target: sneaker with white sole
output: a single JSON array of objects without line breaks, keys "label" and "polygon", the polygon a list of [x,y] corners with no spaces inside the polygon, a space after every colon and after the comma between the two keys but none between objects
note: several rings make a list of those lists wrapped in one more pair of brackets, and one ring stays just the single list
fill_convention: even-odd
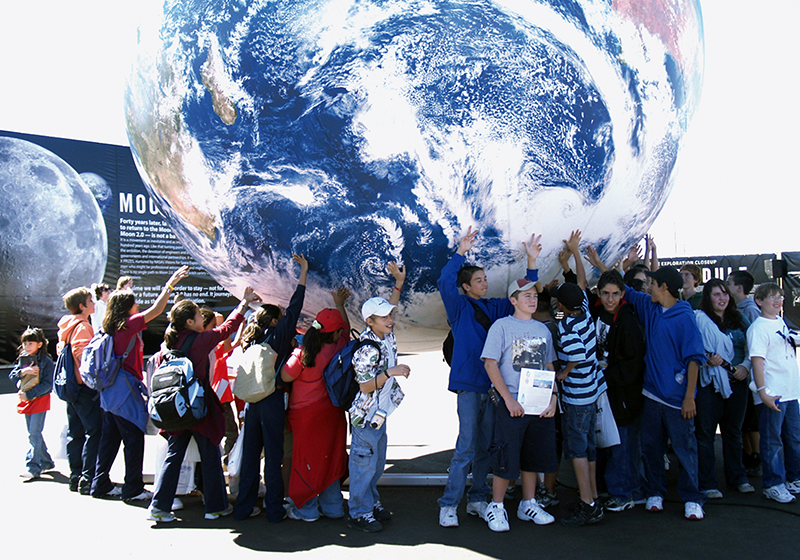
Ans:
[{"label": "sneaker with white sole", "polygon": [[456,510],[456,506],[441,506],[439,514],[439,525],[442,527],[457,527],[459,524]]},{"label": "sneaker with white sole", "polygon": [[175,521],[175,517],[173,513],[168,511],[164,511],[157,508],[151,505],[148,509],[149,519],[153,521],[160,522],[170,522]]},{"label": "sneaker with white sole", "polygon": [[755,492],[755,488],[749,482],[745,482],[738,486],[737,489],[740,493],[751,493]]},{"label": "sneaker with white sole", "polygon": [[559,504],[559,500],[555,492],[551,493],[549,492],[544,484],[538,484],[535,497],[537,502],[542,508],[546,508],[550,506],[554,506]]},{"label": "sneaker with white sole", "polygon": [[215,520],[219,518],[219,517],[223,517],[231,514],[234,510],[233,506],[229,504],[224,510],[217,512],[205,513],[204,519],[209,520]]},{"label": "sneaker with white sole", "polygon": [[646,511],[655,513],[663,511],[663,498],[660,496],[651,496],[647,498],[645,507]]},{"label": "sneaker with white sole", "polygon": [[693,502],[685,502],[685,518],[689,520],[702,520],[704,517],[704,512],[700,504]]},{"label": "sneaker with white sole", "polygon": [[724,498],[722,492],[718,489],[711,489],[707,490],[702,491],[706,496],[707,499],[720,499]]},{"label": "sneaker with white sole", "polygon": [[[132,497],[122,499],[126,502],[139,501],[150,501],[153,497],[153,493],[144,489],[141,493]],[[111,493],[107,494],[111,496]]]},{"label": "sneaker with white sole", "polygon": [[184,505],[182,501],[178,498],[177,497],[173,499],[172,506],[172,511],[178,511],[184,509]]},{"label": "sneaker with white sole", "polygon": [[471,515],[475,515],[482,519],[485,519],[485,515],[488,504],[484,501],[475,501],[467,503],[466,510],[467,514]]},{"label": "sneaker with white sole", "polygon": [[785,484],[787,491],[792,494],[800,494],[800,480],[796,480],[794,481],[786,481]]},{"label": "sneaker with white sole", "polygon": [[523,500],[519,503],[517,511],[517,517],[522,520],[527,521],[532,521],[538,525],[546,525],[554,522],[554,517],[548,513],[539,505],[535,499],[531,499],[529,500]]},{"label": "sneaker with white sole", "polygon": [[603,508],[607,511],[616,512],[620,512],[625,510],[634,508],[635,504],[632,498],[625,499],[617,497],[613,497],[604,503]]},{"label": "sneaker with white sole", "polygon": [[791,494],[786,487],[785,484],[780,484],[763,490],[763,494],[765,498],[773,500],[780,503],[790,503],[795,501],[796,497]]},{"label": "sneaker with white sole", "polygon": [[504,532],[509,530],[508,516],[503,504],[504,503],[491,502],[487,507],[485,515],[485,519],[487,522],[490,529],[495,532]]}]

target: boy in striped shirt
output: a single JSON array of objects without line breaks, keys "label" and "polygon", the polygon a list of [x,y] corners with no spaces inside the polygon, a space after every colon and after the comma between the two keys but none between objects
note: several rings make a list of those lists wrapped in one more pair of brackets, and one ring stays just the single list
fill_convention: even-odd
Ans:
[{"label": "boy in striped shirt", "polygon": [[596,331],[589,312],[589,303],[585,293],[586,283],[585,271],[579,251],[580,231],[575,230],[565,244],[574,257],[578,284],[568,283],[562,284],[557,291],[558,308],[565,314],[558,326],[559,348],[558,356],[564,367],[556,376],[561,385],[562,423],[565,458],[571,459],[577,479],[580,496],[578,505],[567,518],[562,519],[563,525],[578,526],[597,522],[603,518],[603,510],[597,500],[598,495],[596,481],[596,445],[595,434],[597,397],[607,389],[597,360],[596,343]]}]

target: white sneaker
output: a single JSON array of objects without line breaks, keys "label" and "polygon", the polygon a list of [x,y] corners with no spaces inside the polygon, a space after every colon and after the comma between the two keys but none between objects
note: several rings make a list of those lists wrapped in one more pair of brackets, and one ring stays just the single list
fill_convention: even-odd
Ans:
[{"label": "white sneaker", "polygon": [[495,532],[504,532],[509,530],[508,516],[503,504],[504,503],[491,502],[486,509],[485,518],[490,529]]},{"label": "white sneaker", "polygon": [[120,486],[116,486],[115,484],[114,488],[105,494],[104,497],[121,497],[122,493],[122,487]]},{"label": "white sneaker", "polygon": [[706,496],[707,499],[720,499],[724,498],[722,492],[718,489],[708,489],[710,490],[705,490],[703,491]]},{"label": "white sneaker", "polygon": [[442,527],[455,527],[459,526],[457,514],[455,506],[441,506],[439,514],[439,525]]},{"label": "white sneaker", "polygon": [[771,499],[780,503],[790,503],[795,501],[797,499],[788,490],[784,484],[780,484],[763,490],[763,494],[765,498]]},{"label": "white sneaker", "polygon": [[785,484],[787,491],[792,494],[800,494],[800,480],[796,480],[794,481],[786,481]]},{"label": "white sneaker", "polygon": [[[135,496],[125,499],[126,502],[137,501],[150,501],[153,497],[153,493],[144,489],[141,493]],[[111,495],[111,493],[108,494]]]},{"label": "white sneaker", "polygon": [[704,512],[700,504],[693,502],[685,502],[685,518],[689,520],[702,520],[704,517]]},{"label": "white sneaker", "polygon": [[519,504],[517,512],[517,517],[522,520],[527,521],[532,521],[538,525],[546,525],[554,522],[554,517],[542,508],[534,498],[529,500],[522,500]]},{"label": "white sneaker", "polygon": [[649,512],[663,512],[663,498],[660,496],[651,496],[647,498],[645,509]]},{"label": "white sneaker", "polygon": [[148,509],[149,519],[153,521],[160,522],[170,522],[175,521],[175,517],[173,513],[160,510],[152,505]]},{"label": "white sneaker", "polygon": [[231,514],[234,510],[233,506],[229,504],[224,510],[217,512],[205,513],[204,519],[209,520],[215,520],[219,518],[219,517],[223,517]]},{"label": "white sneaker", "polygon": [[470,515],[476,515],[480,518],[485,520],[486,511],[488,504],[484,501],[475,501],[473,502],[468,502],[466,508],[466,512]]},{"label": "white sneaker", "polygon": [[184,506],[183,502],[177,497],[173,500],[171,508],[173,512],[181,510],[185,507]]}]

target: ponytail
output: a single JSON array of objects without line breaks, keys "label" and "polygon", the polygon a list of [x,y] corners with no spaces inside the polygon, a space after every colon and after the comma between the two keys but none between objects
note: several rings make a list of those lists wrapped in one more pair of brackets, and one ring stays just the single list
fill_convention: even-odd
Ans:
[{"label": "ponytail", "polygon": [[180,332],[186,329],[186,322],[191,319],[195,318],[198,308],[192,300],[184,299],[173,306],[169,314],[170,322],[165,332],[164,339],[167,348],[172,349],[176,348],[178,337]]},{"label": "ponytail", "polygon": [[255,341],[261,339],[264,335],[267,329],[271,327],[273,320],[280,320],[281,316],[281,309],[277,306],[270,304],[265,304],[260,307],[255,315],[255,319],[247,325],[242,334],[242,347],[244,351],[248,346]]}]

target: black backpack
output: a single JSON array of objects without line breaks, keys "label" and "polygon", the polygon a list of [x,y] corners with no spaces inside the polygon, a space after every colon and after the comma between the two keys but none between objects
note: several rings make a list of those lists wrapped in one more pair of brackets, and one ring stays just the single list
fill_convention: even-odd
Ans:
[{"label": "black backpack", "polygon": [[328,393],[333,405],[348,411],[359,390],[359,384],[356,380],[355,371],[352,362],[353,355],[359,349],[369,344],[378,350],[380,359],[381,345],[374,341],[369,339],[360,340],[356,339],[349,342],[334,356],[324,370],[323,375]]},{"label": "black backpack", "polygon": [[161,362],[152,375],[150,396],[148,402],[148,413],[155,426],[165,431],[172,432],[188,429],[200,422],[207,414],[205,389],[193,370],[193,365],[187,354],[198,333],[194,332],[189,334],[179,350],[171,350],[163,354]]},{"label": "black backpack", "polygon": [[[475,302],[473,298],[467,298],[469,302],[473,307],[475,312],[475,317],[479,324],[485,328],[487,332],[491,328],[492,322],[491,320],[482,308]],[[454,339],[452,330],[450,330],[442,345],[442,351],[445,362],[450,366],[452,365],[452,358],[454,346]]]}]

